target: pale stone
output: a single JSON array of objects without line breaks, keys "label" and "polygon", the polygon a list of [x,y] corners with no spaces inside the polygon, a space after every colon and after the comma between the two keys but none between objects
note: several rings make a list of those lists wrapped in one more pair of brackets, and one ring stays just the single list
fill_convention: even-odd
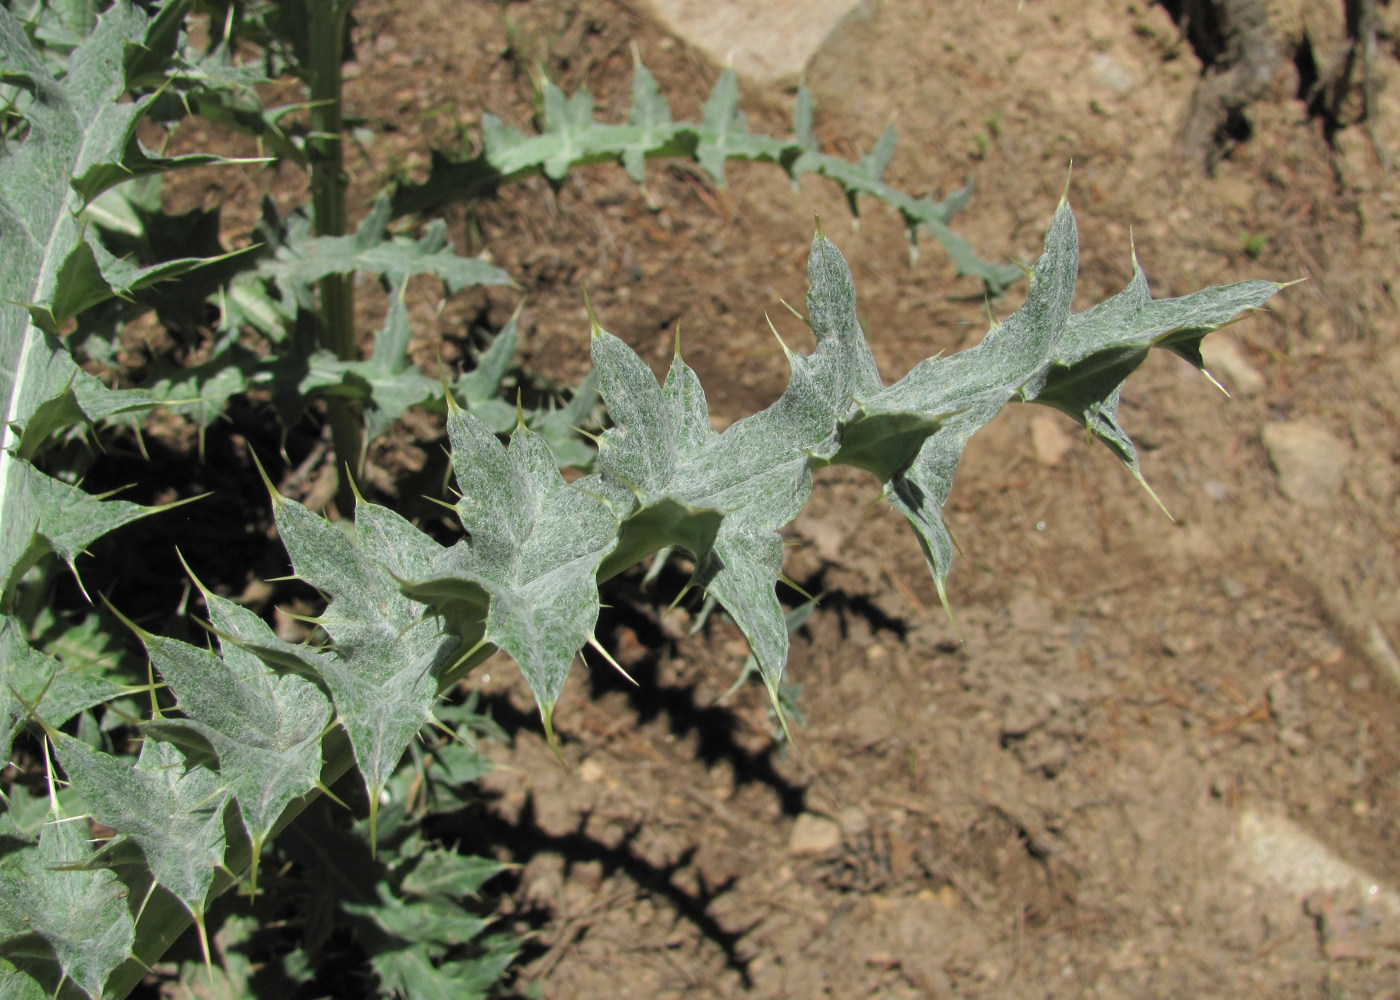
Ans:
[{"label": "pale stone", "polygon": [[1233,395],[1247,397],[1258,395],[1265,387],[1265,380],[1255,367],[1246,359],[1236,343],[1225,337],[1217,335],[1208,338],[1202,343],[1201,350],[1206,369]]},{"label": "pale stone", "polygon": [[760,84],[797,79],[821,44],[851,10],[862,5],[860,0],[645,0],[653,15],[667,30],[697,48],[718,64],[732,64],[737,73]]},{"label": "pale stone", "polygon": [[1067,432],[1064,418],[1051,413],[1037,413],[1030,418],[1030,426],[1033,452],[1037,461],[1043,465],[1053,467],[1058,465],[1074,443],[1073,437]]},{"label": "pale stone", "polygon": [[812,517],[804,513],[797,518],[794,526],[799,534],[808,539],[813,543],[822,559],[830,563],[841,564],[846,538],[845,532],[840,525],[833,521]]},{"label": "pale stone", "polygon": [[897,723],[888,710],[875,702],[865,701],[850,712],[846,719],[844,736],[857,746],[866,749],[885,743],[897,734]]},{"label": "pale stone", "polygon": [[857,806],[849,806],[842,810],[838,818],[840,827],[845,836],[853,840],[857,840],[869,832],[870,826],[868,814],[864,808]]},{"label": "pale stone", "polygon": [[1314,422],[1303,420],[1267,424],[1262,430],[1262,439],[1272,465],[1278,475],[1280,491],[1291,500],[1304,506],[1321,509],[1331,506],[1341,489],[1345,472],[1351,456],[1351,446]]},{"label": "pale stone", "polygon": [[1089,66],[1090,72],[1095,81],[1107,88],[1119,93],[1127,93],[1133,89],[1135,82],[1132,72],[1127,66],[1107,53],[1095,53],[1090,57]]},{"label": "pale stone", "polygon": [[790,850],[792,854],[800,856],[827,856],[839,849],[842,841],[841,827],[829,818],[810,813],[803,813],[796,818],[790,837]]},{"label": "pale stone", "polygon": [[1325,843],[1284,817],[1247,809],[1240,817],[1236,847],[1237,856],[1246,874],[1259,884],[1275,886],[1298,898],[1323,891],[1346,896],[1381,915],[1400,918],[1400,893],[1371,872],[1358,868],[1340,857]]}]

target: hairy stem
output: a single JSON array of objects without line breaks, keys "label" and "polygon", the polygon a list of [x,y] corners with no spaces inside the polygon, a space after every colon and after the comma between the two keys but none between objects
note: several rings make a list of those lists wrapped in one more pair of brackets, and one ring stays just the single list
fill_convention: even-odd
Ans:
[{"label": "hairy stem", "polygon": [[[315,231],[320,236],[343,236],[347,231],[347,201],[348,179],[344,166],[343,143],[342,61],[344,37],[353,0],[314,0],[305,6],[310,19],[308,45],[312,132],[309,145]],[[329,274],[320,281],[321,344],[342,360],[355,360],[358,352],[355,336],[353,274]],[[350,482],[342,470],[347,466],[356,477],[360,472],[364,438],[363,420],[358,402],[333,396],[326,399],[335,450],[342,468],[336,503],[341,511],[354,510]]]}]

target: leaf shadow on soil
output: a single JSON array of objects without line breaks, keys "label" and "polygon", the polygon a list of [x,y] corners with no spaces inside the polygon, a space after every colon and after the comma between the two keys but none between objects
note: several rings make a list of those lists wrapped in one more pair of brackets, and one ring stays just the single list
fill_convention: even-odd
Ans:
[{"label": "leaf shadow on soil", "polygon": [[[493,795],[486,793],[478,808],[443,817],[430,833],[457,841],[460,852],[489,854],[506,845],[513,862],[523,866],[540,854],[555,854],[565,861],[565,880],[576,865],[598,863],[603,881],[618,873],[625,875],[640,892],[667,903],[679,919],[686,921],[723,953],[725,966],[738,974],[746,989],[752,986],[748,959],[739,952],[739,943],[754,928],[750,925],[731,930],[723,926],[710,910],[714,902],[733,888],[737,879],[729,878],[709,886],[701,870],[694,865],[698,848],[693,845],[662,865],[645,859],[635,847],[645,823],[632,824],[615,843],[608,843],[585,832],[593,813],[582,811],[573,830],[563,833],[551,833],[540,827],[533,793],[528,794],[513,821],[493,808]],[[520,920],[536,930],[555,924],[561,915],[552,908],[536,904],[518,914]],[[523,949],[516,967],[527,967],[551,949],[533,936]],[[677,883],[678,874],[691,870],[699,889],[691,892]]]},{"label": "leaf shadow on soil", "polygon": [[[739,737],[746,727],[738,712],[722,701],[706,701],[699,682],[668,684],[661,682],[663,660],[676,646],[647,608],[654,602],[654,593],[679,593],[685,577],[668,569],[650,592],[643,592],[630,578],[618,581],[599,615],[596,631],[606,648],[618,648],[617,637],[622,630],[629,630],[644,652],[624,665],[636,684],[630,684],[609,667],[588,671],[588,699],[596,704],[607,694],[624,695],[639,728],[664,716],[671,735],[679,740],[694,734],[697,740],[694,757],[710,769],[723,762],[733,768],[735,787],[755,783],[767,786],[777,795],[782,814],[791,819],[806,811],[806,785],[797,785],[778,772],[773,761],[787,749],[782,743],[770,743],[756,752],[745,747]],[[910,631],[908,623],[881,610],[866,596],[827,588],[824,568],[799,583],[800,590],[787,595],[800,604],[799,594],[819,595],[818,610],[835,616],[845,636],[850,618],[864,619],[872,633],[889,632],[901,643]]]},{"label": "leaf shadow on soil", "polygon": [[[592,809],[582,809],[566,832],[551,832],[542,826],[533,791],[513,810],[505,807],[502,795],[483,789],[477,805],[444,818],[434,832],[467,853],[492,853],[505,847],[512,861],[523,866],[542,854],[562,858],[565,882],[576,866],[593,863],[601,867],[600,882],[622,873],[643,894],[665,904],[721,952],[726,967],[738,974],[746,989],[753,986],[746,958],[739,945],[754,927],[727,928],[710,912],[714,903],[736,886],[732,877],[710,885],[696,860],[698,846],[691,845],[663,863],[648,860],[637,847],[647,821],[635,821],[605,839],[587,832],[596,815]],[[635,730],[659,719],[671,736],[688,742],[687,753],[707,769],[728,764],[736,787],[750,783],[770,790],[783,816],[794,817],[807,810],[807,787],[789,780],[778,770],[783,744],[768,741],[761,750],[750,749],[744,736],[751,727],[736,707],[711,701],[700,680],[666,683],[665,663],[677,646],[657,621],[650,597],[630,577],[616,582],[607,597],[613,602],[602,609],[596,631],[606,647],[618,648],[620,635],[630,630],[637,653],[625,665],[637,684],[630,684],[607,666],[587,671],[587,700],[596,705],[607,695],[622,696],[632,717],[627,724]],[[862,596],[831,590],[822,597],[822,611],[836,614],[844,632],[848,618],[863,618],[871,629],[904,638],[909,624],[883,612]],[[539,729],[535,714],[519,707],[506,692],[484,696],[477,705],[510,735]],[[565,948],[572,933],[586,933],[588,918],[559,912],[536,902],[518,913],[517,919],[538,930],[565,921]],[[519,967],[528,967],[562,946],[531,940],[522,954]],[[820,571],[803,585],[814,594],[823,591],[824,576]],[[564,725],[559,732],[563,744],[582,742]],[[675,580],[663,579],[657,589],[664,594]],[[519,877],[504,892],[519,895]],[[698,889],[679,884],[687,874]],[[569,930],[571,919],[583,925],[583,930]]]}]

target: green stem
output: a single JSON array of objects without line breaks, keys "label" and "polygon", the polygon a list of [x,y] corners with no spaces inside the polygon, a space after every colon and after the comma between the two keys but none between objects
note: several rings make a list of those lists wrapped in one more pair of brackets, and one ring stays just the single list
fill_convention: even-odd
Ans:
[{"label": "green stem", "polygon": [[[311,100],[311,134],[308,145],[315,230],[319,236],[343,236],[347,231],[347,178],[343,152],[342,81],[343,40],[354,0],[308,0],[304,7],[308,20],[308,54],[307,79]],[[139,983],[148,970],[192,923],[191,915],[171,893],[156,891],[143,910],[133,956],[111,973],[103,996],[123,998]],[[353,275],[330,275],[320,282],[321,345],[343,360],[354,360],[358,355],[354,324]],[[347,399],[332,397],[326,401],[334,446],[343,470],[335,503],[342,512],[354,511],[354,497],[342,467],[348,465],[358,476],[364,444],[363,421],[359,405]],[[328,788],[354,765],[354,755],[344,731],[337,727],[325,739],[322,781]],[[252,862],[250,842],[231,844],[225,860],[226,870],[217,873],[208,900],[212,900],[243,879]],[[316,789],[290,804],[267,839],[273,839],[322,793]],[[495,649],[481,650],[481,660]]]},{"label": "green stem", "polygon": [[[347,203],[348,178],[344,166],[342,70],[343,42],[353,0],[309,0],[304,7],[309,20],[307,79],[312,103],[309,157],[315,230],[318,236],[344,236],[348,230]],[[359,354],[355,336],[353,275],[332,274],[320,281],[321,344],[342,360],[356,360]],[[360,473],[364,440],[363,419],[358,402],[330,397],[326,403],[341,480],[336,502],[343,514],[353,511],[354,503],[346,470],[347,465],[355,477]]]}]

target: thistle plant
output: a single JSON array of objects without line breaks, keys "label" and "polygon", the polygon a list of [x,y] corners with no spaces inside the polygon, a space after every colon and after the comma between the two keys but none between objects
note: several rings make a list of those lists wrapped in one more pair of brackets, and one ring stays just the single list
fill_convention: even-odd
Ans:
[{"label": "thistle plant", "polygon": [[[700,382],[678,348],[663,381],[589,310],[594,389],[579,392],[561,418],[484,405],[508,364],[514,335],[509,328],[466,375],[434,381],[403,363],[408,328],[401,290],[410,273],[435,273],[451,286],[496,278],[489,265],[452,255],[440,225],[411,238],[388,231],[394,215],[425,210],[457,183],[478,194],[536,171],[555,181],[579,164],[617,159],[639,180],[648,156],[691,156],[717,176],[731,157],[774,161],[794,175],[811,170],[898,206],[912,230],[937,235],[963,268],[1004,289],[1004,269],[984,268],[945,228],[954,205],[909,200],[880,181],[890,145],[855,166],[817,152],[803,97],[793,141],[750,135],[736,111],[732,75],[723,75],[700,124],[675,123],[640,66],[628,125],[596,124],[587,97],[545,89],[545,132],[528,138],[489,122],[477,157],[456,165],[440,157],[430,181],[382,197],[354,234],[317,233],[305,215],[265,218],[268,243],[220,278],[235,315],[285,329],[284,353],[257,359],[228,336],[215,354],[226,365],[143,389],[111,389],[77,365],[70,343],[122,319],[159,282],[213,272],[233,259],[201,254],[141,264],[112,253],[91,221],[97,200],[131,178],[219,160],[210,155],[166,159],[140,147],[136,122],[174,88],[207,86],[210,67],[179,55],[185,4],[115,4],[88,25],[57,78],[18,19],[0,7],[0,84],[8,88],[0,192],[0,520],[0,746],[30,768],[10,783],[0,822],[0,996],[123,997],[191,925],[211,966],[207,915],[229,888],[268,893],[270,856],[319,870],[315,844],[349,836],[376,865],[372,880],[321,903],[361,926],[363,955],[381,995],[481,996],[514,952],[468,900],[498,868],[428,841],[408,790],[428,768],[414,741],[431,741],[447,775],[432,781],[445,800],[481,773],[469,743],[483,723],[458,701],[459,681],[497,650],[519,663],[552,743],[556,705],[575,657],[587,646],[607,656],[595,633],[602,584],[662,550],[683,550],[695,566],[689,584],[720,603],[745,636],[778,716],[790,625],[781,605],[782,531],[805,505],[815,469],[840,464],[867,470],[915,532],[944,605],[954,548],[942,515],[966,442],[1010,401],[1054,406],[1108,447],[1140,483],[1143,475],[1117,411],[1125,380],[1155,346],[1201,367],[1201,339],[1262,305],[1282,286],[1257,280],[1154,300],[1138,263],[1124,291],[1078,314],[1071,307],[1078,269],[1078,233],[1067,200],[1056,208],[1021,307],[967,351],[926,360],[889,385],[878,371],[857,315],[854,280],[840,251],[819,229],[810,246],[806,319],[817,341],[810,355],[783,348],[792,373],[774,405],[716,432]],[[217,379],[222,393],[270,384],[289,413],[332,386],[362,407],[372,433],[411,404],[442,402],[463,535],[445,545],[390,508],[353,495],[353,523],[335,522],[267,486],[279,535],[295,575],[327,598],[308,643],[286,642],[258,615],[199,583],[212,640],[198,645],[125,622],[150,661],[146,677],[34,644],[52,578],[101,536],[158,510],[83,492],[66,443],[114,419],[195,397]],[[362,269],[383,275],[396,294],[374,355],[365,360],[295,342],[296,312],[334,299],[325,279]],[[595,454],[566,430],[591,408],[595,390],[608,414]],[[367,815],[336,827],[329,805],[359,786]],[[566,481],[558,466],[565,442],[588,474]]]},{"label": "thistle plant", "polygon": [[[396,573],[405,596],[418,601],[465,650],[444,675],[452,679],[495,648],[517,660],[535,695],[546,730],[573,657],[584,645],[596,645],[597,584],[662,549],[681,548],[695,561],[690,583],[721,603],[749,642],[775,708],[788,648],[788,627],[774,588],[783,578],[781,529],[797,516],[811,491],[813,469],[846,464],[873,473],[885,498],[912,524],[944,604],[954,545],[941,516],[962,451],[970,437],[1010,401],[1038,402],[1064,412],[1110,448],[1136,479],[1142,480],[1134,446],[1116,419],[1121,386],[1154,346],[1168,349],[1201,368],[1200,342],[1206,334],[1265,303],[1281,286],[1264,280],[1213,288],[1179,298],[1154,300],[1135,258],[1133,280],[1120,294],[1079,314],[1070,309],[1078,268],[1077,232],[1069,204],[1061,200],[1030,278],[1026,303],[972,349],[922,362],[892,386],[883,383],[858,320],[853,279],[841,252],[818,230],[808,261],[808,320],[818,345],[810,356],[784,349],[792,371],[787,389],[771,407],[716,433],[698,379],[677,351],[663,383],[627,345],[592,320],[592,361],[612,424],[599,441],[598,472],[568,484],[561,478],[538,436],[521,425],[506,447],[468,412],[453,406],[447,425],[460,497],[454,507],[467,535],[454,545],[429,554],[429,571]],[[372,505],[360,504],[355,517],[370,516],[384,516]]]},{"label": "thistle plant", "polygon": [[[804,174],[824,175],[840,187],[855,215],[862,196],[873,197],[900,212],[915,256],[925,234],[943,246],[959,274],[975,276],[995,296],[1021,276],[1017,266],[986,262],[948,225],[972,193],[965,186],[941,201],[908,196],[882,180],[897,141],[891,125],[869,155],[854,163],[821,151],[814,132],[812,100],[803,87],[795,104],[793,136],[785,139],[752,133],[739,106],[738,80],[732,68],[722,71],[697,123],[676,120],[650,72],[637,60],[626,123],[598,122],[587,90],[568,95],[546,78],[540,84],[540,132],[529,136],[485,113],[475,155],[457,158],[434,149],[430,174],[422,183],[401,182],[378,196],[354,232],[350,232],[341,67],[354,0],[214,3],[214,39],[205,52],[186,48],[176,59],[151,61],[182,100],[165,98],[151,108],[173,122],[190,111],[255,137],[268,160],[307,170],[312,200],[284,219],[268,204],[251,249],[228,273],[207,266],[180,286],[177,301],[207,297],[219,307],[221,337],[197,372],[160,370],[147,389],[208,426],[231,395],[255,389],[269,390],[284,425],[294,424],[314,401],[324,403],[336,453],[353,475],[361,473],[366,446],[410,406],[445,407],[442,379],[420,375],[407,360],[408,313],[403,300],[407,280],[422,273],[437,276],[450,296],[472,286],[508,285],[512,278],[497,266],[455,253],[441,219],[430,220],[416,241],[392,231],[447,203],[491,198],[504,186],[541,176],[555,186],[580,167],[616,161],[643,187],[648,159],[689,159],[722,188],[729,160],[776,164],[796,182]],[[391,303],[371,358],[359,358],[353,276],[377,275]],[[562,464],[585,464],[577,440],[556,410],[544,408],[525,414],[530,426],[545,432]],[[275,74],[292,74],[305,85],[307,102],[266,108],[253,87]],[[467,372],[449,387],[472,408],[491,409],[499,387]],[[232,62],[232,48],[240,38],[264,46],[266,70]],[[251,327],[280,349],[276,356],[250,357],[239,335]],[[574,418],[586,413],[594,397],[587,386],[568,403]],[[177,23],[188,0],[166,0],[162,17]],[[491,425],[505,431],[514,420],[497,409]],[[338,496],[341,509],[354,507],[346,480]],[[498,353],[513,354],[513,327]],[[108,200],[131,214],[123,199],[109,192]],[[192,256],[212,249],[201,243],[190,246]]]}]

